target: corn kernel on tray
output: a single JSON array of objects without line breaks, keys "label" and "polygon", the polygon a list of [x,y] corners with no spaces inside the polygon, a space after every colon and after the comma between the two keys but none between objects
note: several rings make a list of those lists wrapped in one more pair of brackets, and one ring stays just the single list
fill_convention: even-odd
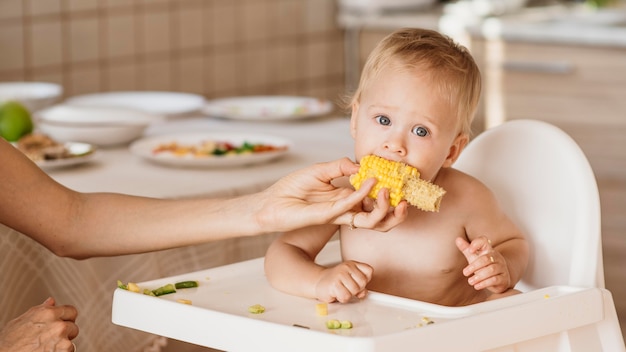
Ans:
[{"label": "corn kernel on tray", "polygon": [[[371,292],[365,300],[346,304],[332,303],[327,305],[327,315],[319,316],[318,301],[285,294],[273,289],[266,280],[263,270],[263,258],[252,260],[172,277],[139,283],[140,287],[152,290],[170,283],[189,280],[199,281],[199,287],[180,290],[171,294],[155,297],[118,288],[114,293],[112,319],[115,324],[203,346],[230,351],[257,351],[261,350],[288,351],[417,351],[419,346],[444,346],[453,350],[462,350],[468,339],[450,337],[475,325],[481,325],[479,317],[488,318],[497,324],[503,320],[528,324],[524,317],[536,322],[534,314],[545,313],[547,300],[568,298],[581,290],[572,288],[554,287],[525,294],[466,307],[452,308]],[[598,299],[597,295],[587,293],[587,297],[571,297],[569,304],[560,309],[576,310],[586,306],[581,301]],[[350,323],[350,328],[329,328],[331,320]],[[332,255],[321,254],[321,263],[332,263]],[[338,253],[338,245],[332,242],[325,251]],[[537,302],[536,312],[528,307],[529,302]]]}]

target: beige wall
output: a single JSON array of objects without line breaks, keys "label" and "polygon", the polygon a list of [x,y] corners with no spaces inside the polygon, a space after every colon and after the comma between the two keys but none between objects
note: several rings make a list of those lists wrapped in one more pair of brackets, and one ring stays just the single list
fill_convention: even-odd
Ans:
[{"label": "beige wall", "polygon": [[336,25],[335,0],[1,0],[0,5],[0,81],[48,81],[62,84],[67,96],[103,91],[124,90],[170,90],[202,94],[208,98],[242,95],[275,94],[308,95],[335,100],[344,88],[343,33]]}]

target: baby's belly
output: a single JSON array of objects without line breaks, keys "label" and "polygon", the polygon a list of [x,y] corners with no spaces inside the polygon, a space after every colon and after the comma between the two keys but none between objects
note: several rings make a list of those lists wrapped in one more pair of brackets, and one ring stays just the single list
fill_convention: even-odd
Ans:
[{"label": "baby's belly", "polygon": [[369,290],[447,306],[461,306],[482,301],[486,298],[485,293],[476,290],[468,284],[467,279],[461,271],[468,263],[452,242],[452,246],[442,246],[440,239],[429,245],[429,241],[413,241],[405,239],[400,244],[395,241],[375,241],[371,243],[367,241],[342,238],[342,249],[344,260],[352,260],[369,264],[374,268],[373,278],[368,285]]},{"label": "baby's belly", "polygon": [[487,298],[482,291],[477,291],[467,283],[467,279],[463,276],[441,275],[399,274],[391,272],[386,273],[376,269],[371,282],[367,285],[369,290],[407,298],[447,306],[462,306],[483,301]]}]

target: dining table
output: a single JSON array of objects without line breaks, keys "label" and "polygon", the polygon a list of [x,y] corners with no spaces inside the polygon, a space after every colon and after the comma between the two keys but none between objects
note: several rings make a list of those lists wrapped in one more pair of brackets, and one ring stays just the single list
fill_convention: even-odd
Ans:
[{"label": "dining table", "polygon": [[[58,257],[28,237],[0,224],[0,286],[4,287],[0,299],[0,326],[51,296],[60,304],[72,304],[80,311],[77,321],[81,331],[75,342],[79,351],[160,351],[167,343],[166,338],[114,325],[111,321],[112,296],[119,279],[123,282],[140,282],[262,257],[276,234],[221,240],[198,245],[140,254],[78,260]],[[199,113],[188,116],[156,120],[146,130],[142,138],[204,133],[211,134],[247,133],[279,137],[290,142],[288,152],[275,159],[251,165],[227,166],[202,166],[190,167],[160,164],[132,153],[129,145],[98,148],[94,157],[84,163],[58,168],[44,169],[50,177],[65,186],[80,192],[113,192],[154,198],[175,199],[199,197],[233,197],[263,190],[290,172],[321,162],[330,161],[345,157],[353,158],[353,141],[350,134],[350,120],[346,115],[334,114],[309,118],[272,121],[227,119],[206,116]]]}]

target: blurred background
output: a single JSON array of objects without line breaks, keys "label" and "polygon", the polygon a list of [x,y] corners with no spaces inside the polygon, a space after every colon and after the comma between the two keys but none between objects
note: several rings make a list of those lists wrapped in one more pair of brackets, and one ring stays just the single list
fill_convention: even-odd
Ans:
[{"label": "blurred background", "polygon": [[[626,320],[626,219],[626,104],[626,1],[617,0],[608,3],[567,1],[463,0],[457,2],[293,0],[0,0],[0,81],[35,81],[61,84],[64,98],[82,94],[113,91],[173,91],[199,94],[209,99],[232,96],[259,95],[291,95],[312,96],[336,102],[356,84],[363,60],[375,44],[393,29],[409,26],[438,29],[452,36],[471,50],[482,70],[485,83],[481,107],[474,126],[475,134],[508,119],[525,118],[540,119],[554,124],[568,132],[580,145],[592,164],[600,187],[606,287],[613,293],[623,331]],[[207,350],[170,340],[166,351],[184,351]]]},{"label": "blurred background", "polygon": [[120,90],[155,90],[180,91],[201,94],[209,98],[255,94],[282,94],[336,97],[344,88],[343,31],[337,26],[335,2],[330,0],[312,1],[289,0],[233,1],[193,0],[174,1],[166,0],[57,0],[43,1],[1,0],[0,5],[0,45],[3,53],[0,59],[0,81],[45,81],[62,84],[66,96],[96,92]]}]

